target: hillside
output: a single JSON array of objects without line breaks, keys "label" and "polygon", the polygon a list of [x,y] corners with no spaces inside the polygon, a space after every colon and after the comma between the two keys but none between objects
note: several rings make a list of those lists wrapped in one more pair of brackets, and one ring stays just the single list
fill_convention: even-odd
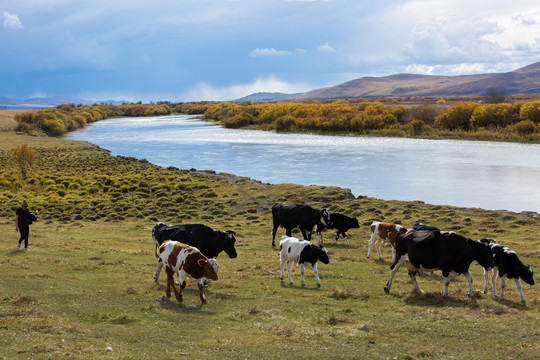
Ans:
[{"label": "hillside", "polygon": [[366,77],[346,82],[332,87],[317,89],[286,98],[286,100],[303,100],[349,98],[400,97],[434,96],[438,97],[461,96],[485,96],[490,89],[502,90],[508,95],[535,95],[540,94],[540,61],[528,66],[506,73],[453,76],[438,76],[407,74],[399,74],[383,77]]}]

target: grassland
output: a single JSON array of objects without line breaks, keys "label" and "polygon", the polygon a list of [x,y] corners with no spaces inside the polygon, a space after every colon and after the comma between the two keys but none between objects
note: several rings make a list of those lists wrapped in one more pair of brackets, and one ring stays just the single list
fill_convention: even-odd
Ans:
[{"label": "grassland", "polygon": [[[0,359],[170,359],[185,358],[234,359],[316,358],[341,359],[537,359],[540,352],[540,292],[538,286],[523,285],[528,304],[522,304],[513,282],[508,282],[506,301],[500,301],[478,291],[474,299],[467,299],[467,282],[462,275],[451,280],[449,298],[443,297],[440,273],[423,274],[418,281],[427,294],[416,294],[404,269],[397,273],[390,295],[383,292],[392,253],[388,247],[383,249],[384,260],[366,259],[369,224],[375,220],[396,222],[408,227],[418,220],[474,238],[491,237],[516,250],[524,262],[540,269],[540,220],[536,213],[521,214],[367,198],[356,198],[346,189],[331,187],[265,184],[248,178],[205,171],[160,168],[140,159],[110,156],[107,151],[90,144],[55,138],[21,135],[2,130],[0,142]],[[153,280],[156,265],[151,230],[158,220],[166,223],[201,222],[222,230],[236,230],[238,258],[219,257],[220,278],[205,291],[209,304],[201,308],[195,284],[188,284],[183,303],[157,300],[165,294],[164,277],[157,285]],[[331,231],[325,233],[331,264],[319,266],[322,287],[316,288],[312,272],[306,271],[306,287],[300,287],[298,269],[294,268],[293,285],[280,281],[278,251],[270,246],[271,214],[268,208],[277,201],[302,202],[358,217],[362,228],[350,230],[350,247],[341,240],[335,245]],[[32,210],[40,209],[39,221],[31,226],[30,252],[16,251],[17,234],[14,228],[14,208],[26,197]],[[39,154],[27,181],[22,181],[7,151],[23,143],[33,147]],[[482,268],[474,262],[471,267],[477,291],[482,288]]]}]

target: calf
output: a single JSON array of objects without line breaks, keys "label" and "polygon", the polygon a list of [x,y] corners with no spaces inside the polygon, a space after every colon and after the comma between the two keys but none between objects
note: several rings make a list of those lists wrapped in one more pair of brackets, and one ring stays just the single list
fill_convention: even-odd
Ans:
[{"label": "calf", "polygon": [[392,265],[388,282],[384,289],[387,294],[390,290],[393,277],[401,265],[405,262],[412,282],[417,290],[422,293],[415,276],[419,269],[431,271],[438,269],[442,270],[444,287],[444,296],[448,296],[448,289],[450,272],[465,275],[469,283],[468,297],[474,297],[474,289],[472,283],[472,277],[469,270],[470,265],[475,259],[482,266],[489,269],[493,267],[493,258],[491,248],[485,243],[468,239],[453,232],[437,231],[422,231],[410,230],[405,233],[399,233],[395,238],[396,257]]},{"label": "calf", "polygon": [[[158,250],[159,256],[163,263],[167,274],[167,283],[166,292],[167,298],[171,298],[170,287],[172,286],[177,300],[182,303],[183,297],[182,292],[186,285],[186,279],[188,275],[198,282],[200,298],[203,305],[208,303],[207,302],[203,292],[204,286],[204,277],[213,280],[218,280],[218,264],[215,258],[209,259],[200,252],[197,248],[186,245],[176,241],[165,240]],[[177,291],[174,281],[173,274],[178,273],[180,287],[180,291]]]},{"label": "calf", "polygon": [[494,243],[494,239],[481,239],[480,241],[489,245],[493,252],[494,268],[490,270],[488,269],[484,269],[484,293],[488,293],[488,277],[491,277],[493,297],[497,297],[496,278],[500,276],[501,291],[500,296],[501,300],[504,299],[504,292],[506,284],[506,276],[510,279],[514,279],[519,292],[522,303],[526,303],[525,297],[521,285],[520,279],[530,285],[534,285],[533,271],[529,265],[524,265],[514,251],[506,247]]},{"label": "calf", "polygon": [[382,222],[374,221],[371,225],[371,237],[368,244],[368,251],[367,258],[370,258],[373,244],[375,244],[378,255],[380,261],[382,258],[380,250],[380,246],[382,242],[389,242],[392,247],[392,259],[395,260],[395,239],[397,234],[406,232],[408,230],[399,225]]},{"label": "calf", "polygon": [[272,210],[273,221],[272,240],[272,246],[275,246],[275,237],[278,227],[281,226],[285,228],[287,236],[291,237],[291,232],[293,228],[298,227],[302,233],[304,239],[310,241],[313,227],[320,222],[327,227],[332,225],[329,212],[325,209],[319,210],[315,209],[308,205],[278,203],[273,205]]},{"label": "calf", "polygon": [[357,218],[348,216],[338,213],[331,213],[330,216],[331,225],[325,225],[318,222],[316,231],[318,236],[318,241],[319,245],[323,243],[323,238],[322,231],[327,228],[332,229],[337,229],[335,241],[337,243],[340,233],[344,238],[347,245],[349,245],[348,238],[345,232],[352,228],[359,228],[359,224]]},{"label": "calf", "polygon": [[294,237],[282,236],[280,243],[280,257],[281,279],[282,281],[284,277],[284,267],[287,263],[288,277],[289,283],[293,284],[291,273],[293,263],[297,263],[299,267],[301,276],[301,286],[305,285],[304,277],[305,267],[311,267],[315,275],[317,286],[320,287],[320,280],[318,274],[317,263],[319,260],[325,264],[330,262],[327,251],[324,247],[318,247],[306,240],[300,240]]},{"label": "calf", "polygon": [[[155,242],[156,250],[156,257],[159,258],[157,251],[160,245],[166,240],[171,240],[178,241],[187,245],[193,246],[200,250],[202,254],[208,258],[217,257],[223,250],[231,258],[237,258],[237,253],[235,247],[235,232],[231,230],[223,231],[217,230],[202,224],[190,224],[166,225],[162,223],[158,223],[152,230],[152,236]],[[159,259],[154,280],[158,282],[160,272],[163,266],[161,259]]]}]

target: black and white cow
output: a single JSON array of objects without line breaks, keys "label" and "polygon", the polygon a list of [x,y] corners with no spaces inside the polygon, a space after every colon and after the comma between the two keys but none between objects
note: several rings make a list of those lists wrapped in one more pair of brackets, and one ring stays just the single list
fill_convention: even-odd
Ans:
[{"label": "black and white cow", "polygon": [[[157,250],[165,240],[169,240],[178,241],[184,244],[197,248],[202,254],[208,258],[217,257],[222,250],[231,258],[237,258],[237,253],[235,247],[235,232],[231,230],[223,231],[217,230],[202,224],[190,224],[166,225],[162,223],[158,223],[152,230],[152,234],[156,247],[156,257],[159,257]],[[161,259],[159,259],[154,280],[158,282],[160,272],[163,266]]]},{"label": "black and white cow", "polygon": [[280,225],[286,229],[287,236],[292,236],[291,229],[298,227],[302,233],[304,239],[310,241],[313,228],[316,224],[321,223],[326,226],[331,226],[330,214],[327,209],[317,210],[308,205],[296,204],[277,203],[272,206],[273,225],[272,236],[272,246],[275,246],[275,237],[277,230]]},{"label": "black and white cow", "polygon": [[471,263],[475,260],[485,268],[493,268],[493,258],[491,248],[486,244],[466,238],[453,232],[427,230],[423,231],[410,230],[405,233],[398,233],[395,239],[396,255],[395,260],[391,267],[389,279],[384,289],[386,293],[389,293],[393,277],[401,265],[405,262],[410,277],[415,287],[419,292],[423,293],[418,284],[415,275],[419,269],[431,271],[437,269],[442,270],[444,287],[444,296],[448,296],[448,288],[450,272],[464,274],[469,283],[468,297],[474,297],[473,281],[469,268]]},{"label": "black and white cow", "polygon": [[323,238],[322,231],[327,228],[330,229],[337,229],[337,233],[335,239],[336,244],[339,238],[340,234],[344,237],[347,245],[349,245],[348,238],[346,232],[350,229],[355,228],[359,228],[359,224],[356,217],[351,217],[338,213],[331,213],[330,216],[331,225],[325,225],[321,222],[317,224],[316,233],[317,231],[318,241],[319,245],[323,243]]},{"label": "black and white cow", "polygon": [[280,257],[281,279],[282,281],[284,277],[284,267],[287,263],[288,277],[289,283],[293,284],[291,273],[292,266],[295,262],[299,266],[301,277],[301,286],[305,285],[304,277],[305,267],[311,267],[313,270],[315,275],[317,286],[320,287],[320,280],[318,275],[317,262],[320,261],[327,265],[330,262],[327,251],[324,247],[317,246],[306,240],[300,240],[294,237],[282,236],[280,243]]},{"label": "black and white cow", "polygon": [[505,247],[495,243],[493,239],[484,239],[479,240],[490,246],[493,252],[494,268],[490,270],[488,269],[484,269],[484,293],[488,293],[488,277],[491,278],[493,296],[497,298],[496,277],[500,276],[501,289],[500,298],[504,300],[504,292],[506,285],[506,276],[510,279],[514,279],[520,295],[522,303],[526,302],[524,294],[522,290],[520,279],[530,285],[534,285],[533,271],[529,265],[524,265],[514,251],[507,247]]}]

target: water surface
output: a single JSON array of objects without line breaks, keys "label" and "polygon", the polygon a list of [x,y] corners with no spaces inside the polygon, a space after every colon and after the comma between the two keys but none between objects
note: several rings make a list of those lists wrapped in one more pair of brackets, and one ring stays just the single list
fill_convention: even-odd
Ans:
[{"label": "water surface", "polygon": [[113,155],[120,155],[144,158],[155,164],[166,167],[173,166],[183,169],[209,169],[249,177],[274,184],[283,183],[311,184],[346,187],[355,194],[390,200],[420,200],[434,204],[509,210],[518,212],[528,210],[540,212],[540,145],[473,141],[307,135],[303,134],[279,134],[270,132],[224,128],[218,125],[203,122],[189,116],[168,116],[164,117],[111,119],[100,121],[68,134],[69,139],[89,141],[111,151]]}]

